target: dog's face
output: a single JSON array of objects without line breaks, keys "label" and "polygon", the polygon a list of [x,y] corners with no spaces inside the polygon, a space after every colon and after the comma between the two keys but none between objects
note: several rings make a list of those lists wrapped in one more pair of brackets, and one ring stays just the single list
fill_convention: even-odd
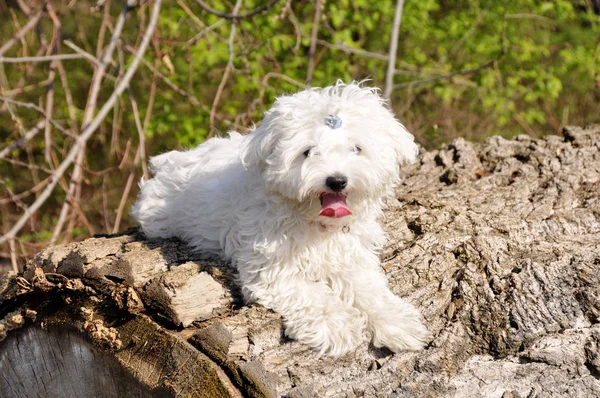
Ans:
[{"label": "dog's face", "polygon": [[328,88],[306,90],[293,95],[278,98],[260,126],[247,139],[242,150],[242,160],[246,167],[259,167],[266,187],[271,192],[295,202],[303,215],[310,220],[328,224],[347,223],[342,218],[368,211],[370,206],[381,206],[381,198],[391,194],[398,180],[400,164],[415,161],[418,151],[412,137],[384,105],[375,89],[361,87],[355,83],[347,85],[339,83]]}]

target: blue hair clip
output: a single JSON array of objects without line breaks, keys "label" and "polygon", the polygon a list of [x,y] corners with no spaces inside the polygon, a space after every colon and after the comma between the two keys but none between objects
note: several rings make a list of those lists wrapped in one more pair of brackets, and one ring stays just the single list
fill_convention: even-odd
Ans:
[{"label": "blue hair clip", "polygon": [[332,129],[337,129],[341,127],[342,123],[342,119],[339,117],[332,114],[329,114],[325,119],[325,125],[326,125]]}]

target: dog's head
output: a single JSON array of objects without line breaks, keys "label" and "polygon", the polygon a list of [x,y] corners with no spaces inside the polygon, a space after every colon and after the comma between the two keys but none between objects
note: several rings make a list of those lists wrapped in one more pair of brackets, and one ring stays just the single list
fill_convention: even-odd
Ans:
[{"label": "dog's head", "polygon": [[353,214],[357,216],[376,206],[380,208],[382,198],[391,194],[399,178],[399,169],[402,164],[415,161],[418,151],[412,136],[385,106],[376,88],[362,87],[359,83],[344,84],[339,81],[336,85],[320,89],[309,89],[290,96],[279,97],[260,126],[247,137],[242,148],[242,161],[246,168],[259,168],[267,189],[296,203],[304,215],[311,220],[329,224],[339,223],[341,218]]}]

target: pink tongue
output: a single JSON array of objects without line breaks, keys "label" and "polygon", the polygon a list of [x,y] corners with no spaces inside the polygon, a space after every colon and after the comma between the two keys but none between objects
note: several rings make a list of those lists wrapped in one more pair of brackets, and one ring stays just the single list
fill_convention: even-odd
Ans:
[{"label": "pink tongue", "polygon": [[319,216],[329,217],[336,218],[341,218],[352,214],[346,203],[346,198],[344,195],[324,193],[322,196],[322,207]]}]

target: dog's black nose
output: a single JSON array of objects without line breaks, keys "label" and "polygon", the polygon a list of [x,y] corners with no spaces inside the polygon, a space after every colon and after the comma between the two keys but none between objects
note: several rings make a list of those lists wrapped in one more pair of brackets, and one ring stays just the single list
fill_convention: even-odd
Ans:
[{"label": "dog's black nose", "polygon": [[343,190],[347,185],[348,179],[344,176],[331,176],[326,178],[326,186],[335,192],[339,192]]}]

